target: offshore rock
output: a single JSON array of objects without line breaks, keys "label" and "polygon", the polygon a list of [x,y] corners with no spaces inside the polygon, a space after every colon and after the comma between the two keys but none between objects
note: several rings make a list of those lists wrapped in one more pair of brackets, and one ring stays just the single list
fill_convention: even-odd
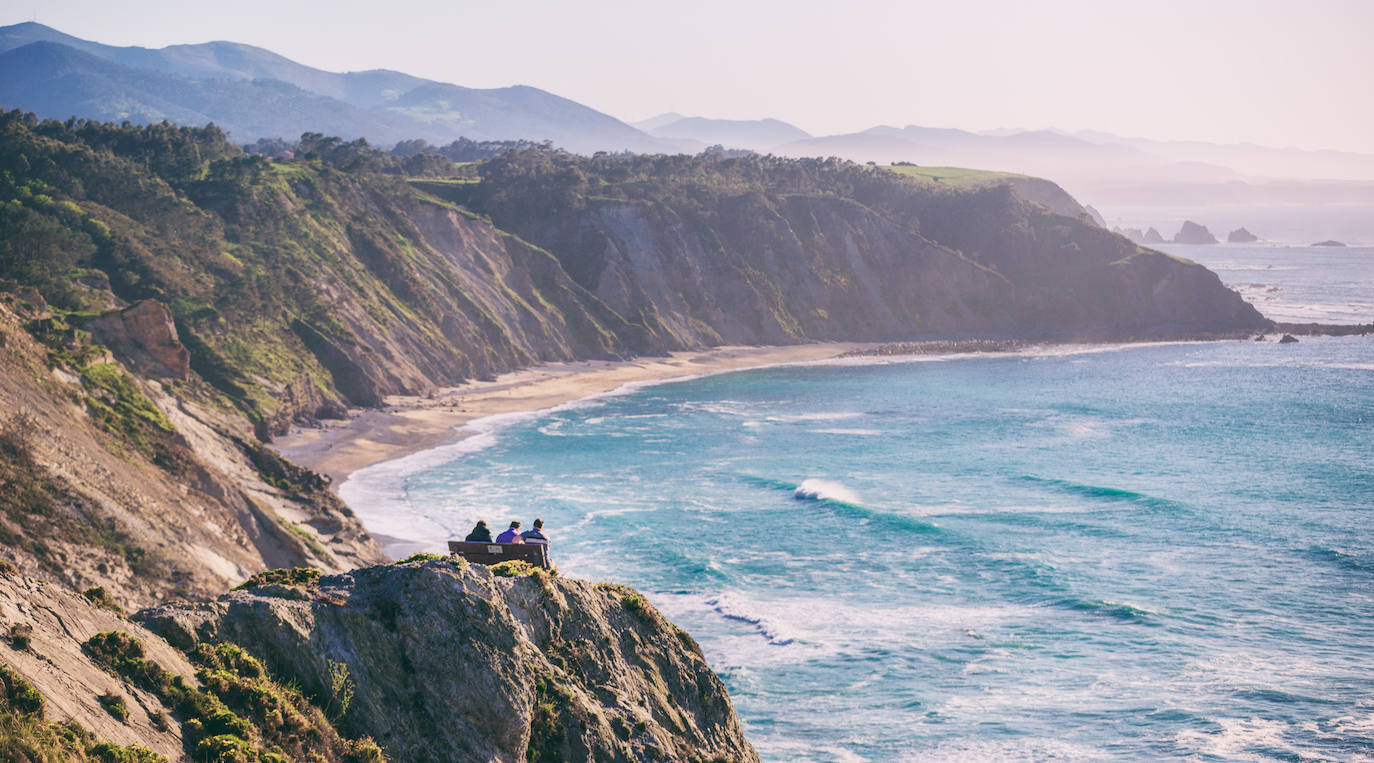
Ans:
[{"label": "offshore rock", "polygon": [[1216,239],[1205,226],[1200,225],[1190,220],[1186,220],[1173,238],[1173,243],[1205,245],[1218,243]]},{"label": "offshore rock", "polygon": [[1159,244],[1166,243],[1166,241],[1157,229],[1151,226],[1145,233],[1142,240],[1142,243],[1147,244]]},{"label": "offshore rock", "polygon": [[1251,243],[1260,240],[1257,236],[1250,232],[1246,228],[1242,227],[1230,232],[1227,237],[1227,243]]},{"label": "offshore rock", "polygon": [[296,680],[304,691],[331,696],[331,666],[345,665],[356,694],[340,723],[354,734],[372,736],[392,759],[411,761],[496,760],[700,760],[757,761],[757,754],[746,740],[723,684],[707,665],[697,644],[628,588],[540,576],[498,578],[486,568],[448,559],[367,568],[323,579],[304,596],[287,598],[263,589],[231,592],[210,603],[165,606],[142,612],[137,619],[182,648],[199,641],[233,641],[261,658],[278,674]]}]

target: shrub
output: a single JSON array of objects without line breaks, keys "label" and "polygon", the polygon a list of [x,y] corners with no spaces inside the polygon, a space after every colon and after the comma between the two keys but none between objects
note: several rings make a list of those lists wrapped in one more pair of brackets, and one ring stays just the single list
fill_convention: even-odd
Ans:
[{"label": "shrub", "polygon": [[89,753],[92,757],[104,763],[167,763],[168,759],[160,754],[138,745],[134,745],[125,747],[108,742],[100,742],[90,748]]},{"label": "shrub", "polygon": [[302,568],[268,570],[254,574],[244,582],[237,586],[232,590],[248,590],[259,586],[271,584],[278,584],[303,588],[309,588],[317,586],[321,576],[320,570],[312,568],[300,567]]},{"label": "shrub", "polygon": [[32,626],[25,624],[16,624],[11,627],[9,635],[11,646],[18,651],[26,651],[31,647]]},{"label": "shrub", "polygon": [[642,619],[648,619],[652,610],[647,600],[641,594],[633,591],[622,596],[621,601],[624,608],[638,616]]},{"label": "shrub", "polygon": [[439,561],[449,558],[439,554],[423,552],[417,552],[395,563],[398,565],[402,565],[416,562]]},{"label": "shrub", "polygon": [[100,703],[111,716],[122,722],[126,722],[130,714],[125,700],[123,696],[107,692],[101,695],[97,698]]},{"label": "shrub", "polygon": [[41,716],[44,708],[44,700],[40,692],[15,671],[5,666],[0,666],[0,688],[3,688],[3,698],[6,704],[15,711],[22,714]]},{"label": "shrub", "polygon": [[534,575],[542,571],[525,560],[509,560],[489,566],[489,570],[495,575],[501,577],[518,577]]},{"label": "shrub", "polygon": [[93,586],[83,591],[83,597],[96,606],[106,609],[120,615],[124,615],[124,610],[109,594],[102,586]]}]

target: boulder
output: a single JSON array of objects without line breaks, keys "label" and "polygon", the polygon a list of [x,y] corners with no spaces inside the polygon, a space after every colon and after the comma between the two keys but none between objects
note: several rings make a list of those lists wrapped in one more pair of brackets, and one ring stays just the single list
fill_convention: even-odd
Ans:
[{"label": "boulder", "polygon": [[1173,243],[1181,244],[1204,245],[1219,243],[1205,226],[1200,225],[1190,220],[1186,220],[1173,238]]},{"label": "boulder", "polygon": [[1290,334],[1284,334],[1278,342],[1282,344],[1287,343],[1298,343],[1298,339]]}]

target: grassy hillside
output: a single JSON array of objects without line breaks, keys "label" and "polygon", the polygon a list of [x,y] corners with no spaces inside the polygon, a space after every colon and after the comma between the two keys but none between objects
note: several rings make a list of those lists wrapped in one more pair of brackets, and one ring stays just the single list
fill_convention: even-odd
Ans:
[{"label": "grassy hillside", "polygon": [[958,187],[974,187],[1001,182],[1015,178],[1023,178],[1027,176],[1011,173],[953,167],[928,167],[911,164],[894,164],[882,166],[885,169],[909,177],[949,184]]}]

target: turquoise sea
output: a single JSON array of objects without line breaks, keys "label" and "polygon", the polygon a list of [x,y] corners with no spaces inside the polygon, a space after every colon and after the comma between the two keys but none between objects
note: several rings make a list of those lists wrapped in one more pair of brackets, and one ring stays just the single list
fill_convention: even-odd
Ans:
[{"label": "turquoise sea", "polygon": [[[634,585],[697,639],[728,686],[749,736],[766,760],[1077,759],[1374,760],[1374,337],[1313,338],[1282,345],[1270,340],[1044,348],[1009,354],[860,360],[758,369],[628,390],[538,414],[477,422],[478,435],[449,447],[363,471],[342,492],[374,532],[417,539],[462,536],[476,520],[546,519],[563,574]],[[1175,252],[1216,267],[1226,283],[1262,283],[1265,312],[1343,316],[1350,322],[1374,321],[1374,250],[1284,250],[1238,247],[1179,247]]]}]

